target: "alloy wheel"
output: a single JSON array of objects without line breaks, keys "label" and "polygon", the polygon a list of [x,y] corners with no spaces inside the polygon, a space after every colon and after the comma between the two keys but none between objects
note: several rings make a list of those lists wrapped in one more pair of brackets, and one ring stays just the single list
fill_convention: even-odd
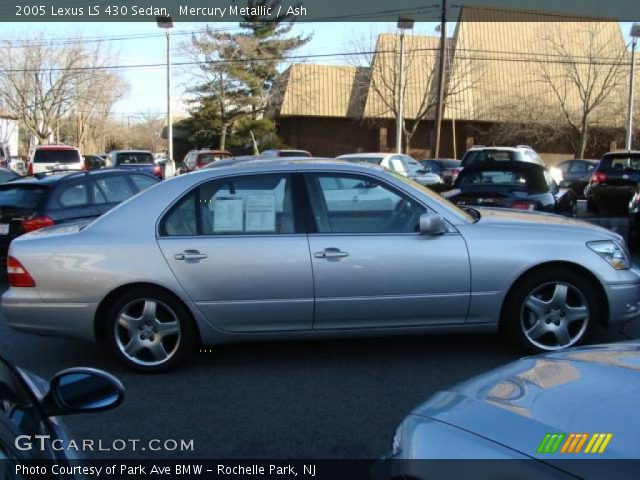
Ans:
[{"label": "alloy wheel", "polygon": [[535,288],[526,298],[521,308],[520,325],[527,340],[533,345],[543,350],[551,351],[569,347],[577,343],[582,337],[587,329],[590,318],[589,306],[585,296],[579,289],[569,283],[561,282],[549,282]]},{"label": "alloy wheel", "polygon": [[115,322],[114,331],[116,344],[121,353],[131,362],[141,366],[155,366],[163,364],[175,355],[180,345],[181,335],[180,323],[176,314],[168,305],[155,299],[145,298],[132,301],[125,305],[120,311]]}]

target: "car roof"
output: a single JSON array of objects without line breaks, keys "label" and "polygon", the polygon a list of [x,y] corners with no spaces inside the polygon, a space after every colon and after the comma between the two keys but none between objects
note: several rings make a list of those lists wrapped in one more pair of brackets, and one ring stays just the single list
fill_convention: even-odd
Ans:
[{"label": "car roof", "polygon": [[78,150],[78,148],[74,146],[68,145],[41,145],[36,148],[36,150]]},{"label": "car roof", "polygon": [[222,164],[220,162],[194,172],[189,175],[196,175],[206,172],[211,169],[227,169],[235,171],[241,171],[246,168],[254,166],[268,167],[274,171],[281,167],[289,169],[301,168],[302,169],[317,167],[318,165],[340,167],[350,166],[350,168],[357,167],[362,167],[363,171],[374,169],[380,171],[384,169],[376,165],[364,162],[350,162],[332,158],[312,157],[300,156],[302,157],[257,157],[243,161],[229,162]]},{"label": "car roof", "polygon": [[21,177],[11,180],[11,184],[48,185],[54,184],[64,180],[71,180],[87,177],[92,178],[111,175],[109,174],[141,175],[156,179],[155,177],[139,170],[120,169],[112,168],[101,169],[82,171],[73,171],[35,174],[35,175]]},{"label": "car roof", "polygon": [[476,162],[464,168],[461,173],[467,172],[491,170],[495,169],[508,170],[533,170],[538,169],[543,171],[547,168],[535,162],[511,161],[489,161],[487,162]]},{"label": "car roof", "polygon": [[338,159],[343,158],[359,157],[364,158],[372,158],[383,157],[396,154],[396,153],[375,152],[371,152],[363,153],[365,152],[361,153],[353,153],[341,155],[337,157]]},{"label": "car roof", "polygon": [[149,154],[153,155],[151,151],[147,150],[138,150],[133,149],[129,150],[114,150],[109,153],[111,154],[116,153],[114,154],[125,153],[142,153]]}]

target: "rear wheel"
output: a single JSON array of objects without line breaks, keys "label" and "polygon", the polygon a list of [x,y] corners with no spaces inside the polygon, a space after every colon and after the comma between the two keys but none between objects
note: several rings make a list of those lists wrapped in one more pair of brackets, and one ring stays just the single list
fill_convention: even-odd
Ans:
[{"label": "rear wheel", "polygon": [[509,293],[503,313],[502,323],[508,335],[517,347],[528,352],[555,351],[584,343],[592,336],[602,318],[602,312],[597,300],[599,293],[589,280],[570,270],[562,268],[551,268],[534,272],[526,277]]},{"label": "rear wheel", "polygon": [[169,370],[187,357],[194,347],[196,335],[189,311],[175,297],[159,289],[145,287],[125,293],[116,299],[108,310],[105,325],[105,339],[116,358],[129,367],[138,371],[151,373]]}]

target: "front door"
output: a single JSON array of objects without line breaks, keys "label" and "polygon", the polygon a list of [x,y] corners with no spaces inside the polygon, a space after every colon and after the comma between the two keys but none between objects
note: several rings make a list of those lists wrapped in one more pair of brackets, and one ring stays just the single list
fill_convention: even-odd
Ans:
[{"label": "front door", "polygon": [[436,236],[426,236],[418,233],[419,218],[426,208],[394,187],[368,176],[339,173],[323,173],[305,175],[317,233],[309,233],[309,245],[312,259],[316,298],[314,329],[338,329],[461,324],[465,322],[470,298],[470,271],[466,245],[461,236],[454,232]]},{"label": "front door", "polygon": [[213,325],[225,331],[240,332],[271,331],[291,331],[311,329],[313,318],[313,283],[307,238],[303,228],[296,223],[294,213],[292,175],[276,173],[238,176],[213,180],[202,184],[190,192],[172,207],[161,222],[158,241],[166,260],[180,283],[197,307]]}]

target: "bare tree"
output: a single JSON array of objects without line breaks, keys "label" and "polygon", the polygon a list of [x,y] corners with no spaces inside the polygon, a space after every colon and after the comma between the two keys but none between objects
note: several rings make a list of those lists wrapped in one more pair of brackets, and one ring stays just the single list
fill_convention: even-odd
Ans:
[{"label": "bare tree", "polygon": [[589,134],[594,127],[611,122],[619,110],[614,93],[625,86],[626,78],[627,53],[617,23],[605,22],[584,22],[576,23],[573,29],[562,28],[559,24],[550,23],[544,27],[541,50],[550,53],[536,60],[538,81],[547,86],[555,103],[559,108],[565,125],[573,132],[576,158],[583,158],[589,143]]}]

